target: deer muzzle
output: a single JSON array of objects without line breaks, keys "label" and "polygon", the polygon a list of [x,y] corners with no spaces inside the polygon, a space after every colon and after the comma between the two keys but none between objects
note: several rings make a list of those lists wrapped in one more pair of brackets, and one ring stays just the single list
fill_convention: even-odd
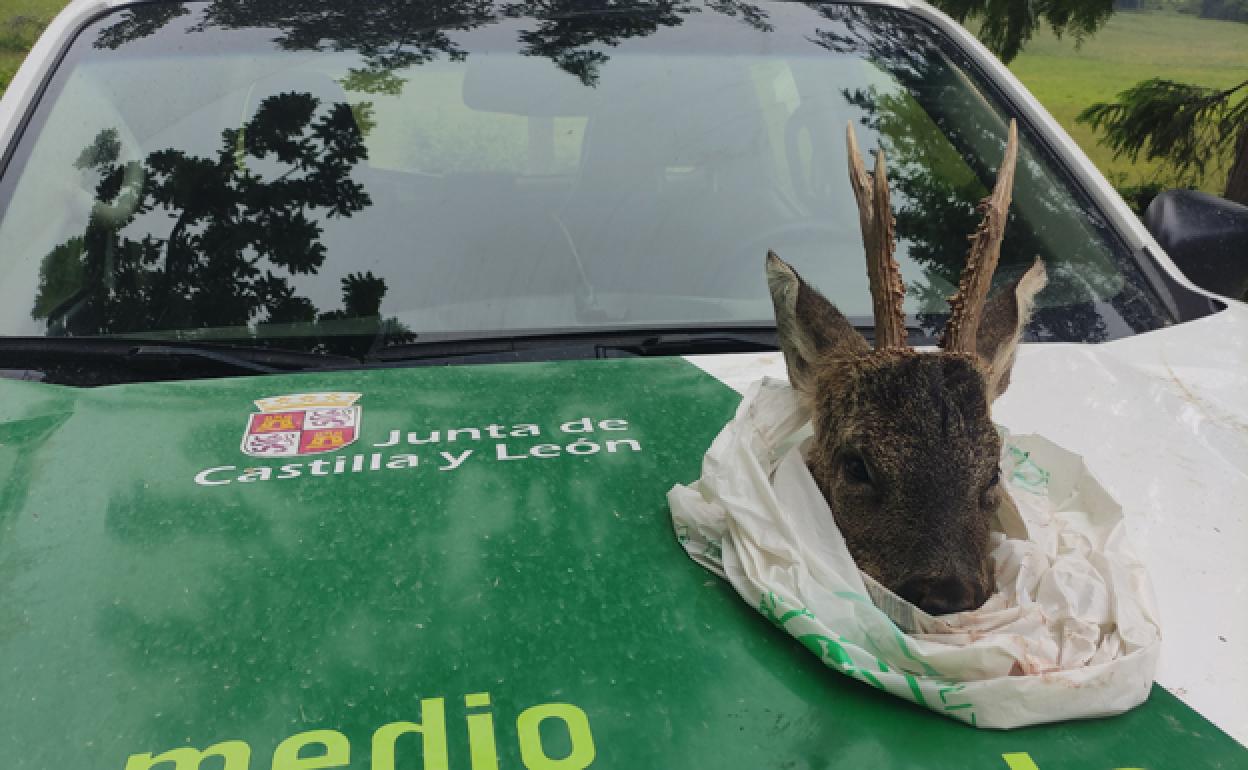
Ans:
[{"label": "deer muzzle", "polygon": [[897,594],[930,615],[943,615],[975,609],[979,607],[986,601],[988,594],[987,587],[979,582],[960,577],[949,576],[945,577],[921,577],[908,580],[896,589]]}]

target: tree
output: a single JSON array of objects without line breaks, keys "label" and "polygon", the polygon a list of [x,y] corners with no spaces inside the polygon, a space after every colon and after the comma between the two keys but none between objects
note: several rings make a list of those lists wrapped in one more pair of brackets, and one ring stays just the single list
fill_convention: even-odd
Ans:
[{"label": "tree", "polygon": [[1228,89],[1215,89],[1156,78],[1141,82],[1119,94],[1116,101],[1097,103],[1081,112],[1077,119],[1103,133],[1102,143],[1114,149],[1114,158],[1125,156],[1133,162],[1143,153],[1146,159],[1163,161],[1171,171],[1177,185],[1194,185],[1204,177],[1211,161],[1215,163],[1229,153],[1232,157],[1222,196],[1248,206],[1248,79]]},{"label": "tree", "polygon": [[[702,3],[691,0],[432,0],[423,3],[380,3],[365,13],[340,0],[272,0],[263,4],[241,0],[215,0],[204,7],[192,29],[272,28],[278,34],[272,39],[281,49],[291,51],[321,50],[358,52],[363,66],[349,71],[341,83],[349,91],[396,94],[403,88],[402,71],[442,58],[462,62],[467,56],[454,35],[515,18],[532,18],[534,26],[515,32],[523,55],[545,57],[589,86],[597,84],[600,68],[611,58],[606,50],[628,39],[647,36],[662,28],[679,26],[685,17],[703,11]],[[182,6],[147,5],[129,9],[100,34],[94,45],[113,49],[151,34],[189,12]],[[767,11],[744,0],[707,0],[706,7],[757,29],[770,29]]]},{"label": "tree", "polygon": [[1233,21],[1248,22],[1248,0],[1202,0],[1200,10],[1200,17],[1204,18],[1228,20]]},{"label": "tree", "polygon": [[342,280],[344,310],[321,312],[291,286],[293,276],[318,273],[326,257],[319,218],[348,217],[372,204],[368,193],[350,174],[367,153],[350,107],[344,103],[324,105],[309,93],[289,92],[268,97],[241,128],[224,130],[215,157],[200,157],[171,148],[151,152],[142,160],[123,160],[117,131],[105,128],[79,155],[74,166],[96,174],[96,202],[84,233],[57,246],[44,257],[32,317],[47,321],[52,333],[70,335],[143,333],[161,329],[232,328],[248,339],[269,324],[305,324],[314,348],[336,348],[333,333],[352,323],[351,331],[370,337],[387,330],[402,331],[393,321],[381,321],[380,308],[386,282],[370,273],[346,275]]},{"label": "tree", "polygon": [[[1004,151],[1005,131],[1001,119],[983,106],[953,71],[941,65],[940,50],[924,28],[907,23],[901,11],[886,25],[870,25],[859,7],[828,6],[821,13],[841,25],[841,31],[818,30],[812,40],[834,52],[864,55],[895,78],[904,90],[900,92],[870,88],[844,92],[845,100],[863,110],[862,125],[877,132],[887,159],[897,238],[908,257],[923,267],[925,279],[906,288],[919,304],[918,323],[931,335],[945,323],[947,297],[964,267],[966,235],[974,230],[981,218],[976,208],[995,178],[994,154],[970,149],[991,142]],[[1105,298],[1121,320],[1133,328],[1145,329],[1158,311],[1147,288],[1131,273],[1102,272],[1094,267],[1103,259],[1094,238],[1078,239],[1075,248],[1046,256],[1050,297],[1086,298],[1090,292]],[[1107,308],[1083,300],[1037,308],[1028,329],[1043,340],[1102,340],[1110,338]],[[1038,254],[1048,252],[1035,225],[1022,219],[1016,206],[1009,217],[996,281],[1001,284],[1022,274]],[[1065,212],[1065,222],[1088,221],[1084,204],[1070,192],[1038,176],[1040,168],[1024,160],[1017,165],[1016,195],[1026,194],[1040,199],[1033,209]],[[811,167],[830,168],[839,136],[818,131],[810,137],[816,153]],[[825,210],[836,202],[833,196],[816,205]],[[831,184],[844,184],[840,171]]]},{"label": "tree", "polygon": [[[608,50],[626,39],[646,36],[661,28],[679,26],[685,17],[709,9],[761,30],[771,29],[768,10],[747,0],[557,0],[433,0],[423,3],[383,3],[363,14],[341,0],[274,0],[260,4],[239,0],[215,0],[206,7],[193,29],[267,27],[279,31],[274,40],[284,50],[359,51],[365,66],[347,75],[350,90],[394,93],[403,86],[397,72],[444,56],[457,61],[466,56],[452,34],[494,24],[504,19],[531,18],[536,26],[516,31],[524,54],[546,57],[590,86],[596,83],[600,68],[609,58]],[[1070,34],[1081,40],[1097,31],[1114,11],[1113,0],[934,0],[933,4],[958,21],[977,28],[980,39],[1004,61],[1012,61],[1041,26],[1047,26],[1059,35]],[[148,6],[127,10],[120,20],[101,34],[97,46],[113,47],[148,35],[187,12],[182,6]]]},{"label": "tree", "polygon": [[[679,26],[685,16],[698,12],[699,5],[689,0],[649,0],[623,3],[618,0],[527,0],[505,4],[501,10],[505,15],[522,18],[532,16],[537,24],[536,28],[518,32],[524,55],[548,57],[563,70],[578,77],[587,86],[596,86],[600,67],[610,59],[603,47],[617,47],[623,40],[651,35],[661,28]],[[771,30],[769,15],[761,7],[739,0],[708,0],[707,6],[718,13],[735,18],[756,29]],[[626,13],[608,13],[624,9]],[[605,12],[595,16],[590,11]]]},{"label": "tree", "polygon": [[1070,34],[1080,41],[1096,32],[1108,19],[1114,10],[1113,0],[933,0],[932,4],[961,23],[973,29],[974,22],[979,22],[978,38],[1006,63],[1014,59],[1039,28],[1046,24],[1057,35]]}]

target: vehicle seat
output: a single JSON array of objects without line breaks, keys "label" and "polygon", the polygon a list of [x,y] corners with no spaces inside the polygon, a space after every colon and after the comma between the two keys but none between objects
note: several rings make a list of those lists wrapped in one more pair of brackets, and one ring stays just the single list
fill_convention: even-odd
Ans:
[{"label": "vehicle seat", "polygon": [[739,249],[765,227],[785,221],[787,212],[774,187],[763,119],[746,68],[693,60],[683,63],[679,72],[667,70],[670,65],[621,59],[604,67],[601,83],[603,109],[589,118],[578,181],[560,216],[571,234],[591,282],[599,292],[635,292],[697,295],[703,291],[708,271],[758,269],[762,257],[745,265],[729,264]]}]

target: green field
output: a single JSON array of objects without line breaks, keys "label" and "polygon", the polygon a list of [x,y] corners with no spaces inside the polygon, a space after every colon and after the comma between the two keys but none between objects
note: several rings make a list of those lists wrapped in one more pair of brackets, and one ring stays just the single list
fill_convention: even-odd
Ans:
[{"label": "green field", "polygon": [[[1132,184],[1148,180],[1155,172],[1151,164],[1112,160],[1112,152],[1098,145],[1090,128],[1075,123],[1075,115],[1092,103],[1112,100],[1117,93],[1146,78],[1159,77],[1213,87],[1227,87],[1248,79],[1248,24],[1200,19],[1175,13],[1153,12],[1117,12],[1096,35],[1079,46],[1069,37],[1059,40],[1046,31],[1034,38],[1010,68],[1068,131],[1102,171],[1110,175],[1125,173]],[[1221,192],[1226,168],[1211,169],[1201,187],[1213,192]]]},{"label": "green field", "polygon": [[[1071,37],[1059,39],[1046,30],[1037,35],[1010,67],[1077,141],[1102,171],[1131,185],[1149,181],[1155,176],[1155,164],[1114,161],[1110,151],[1099,146],[1091,130],[1075,123],[1075,116],[1091,103],[1113,99],[1117,93],[1148,77],[1161,77],[1214,87],[1228,87],[1248,78],[1248,24],[1200,19],[1172,12],[1117,12],[1095,36],[1078,45]],[[65,0],[0,0],[0,91],[6,86],[40,27],[65,5]],[[1220,167],[1211,168],[1201,187],[1214,192],[1221,192],[1227,158]]]},{"label": "green field", "polygon": [[29,47],[33,43],[42,27],[66,4],[65,0],[0,0],[0,93],[6,87]]}]

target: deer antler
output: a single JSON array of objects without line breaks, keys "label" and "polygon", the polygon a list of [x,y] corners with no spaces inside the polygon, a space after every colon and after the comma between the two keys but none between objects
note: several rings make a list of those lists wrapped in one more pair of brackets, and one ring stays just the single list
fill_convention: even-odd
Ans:
[{"label": "deer antler", "polygon": [[992,193],[980,202],[979,208],[983,213],[982,222],[970,238],[971,246],[957,291],[950,300],[951,313],[941,340],[941,347],[952,352],[975,352],[977,335],[988,290],[1000,256],[1000,249],[1012,194],[1012,188],[1018,147],[1016,122],[1012,119],[1009,127],[1006,151]]},{"label": "deer antler", "polygon": [[902,305],[904,294],[899,268],[893,255],[895,250],[894,219],[891,210],[883,149],[877,152],[874,173],[869,177],[864,166],[851,121],[847,126],[847,137],[850,182],[858,206],[875,321],[875,349],[905,348],[907,336]]}]

